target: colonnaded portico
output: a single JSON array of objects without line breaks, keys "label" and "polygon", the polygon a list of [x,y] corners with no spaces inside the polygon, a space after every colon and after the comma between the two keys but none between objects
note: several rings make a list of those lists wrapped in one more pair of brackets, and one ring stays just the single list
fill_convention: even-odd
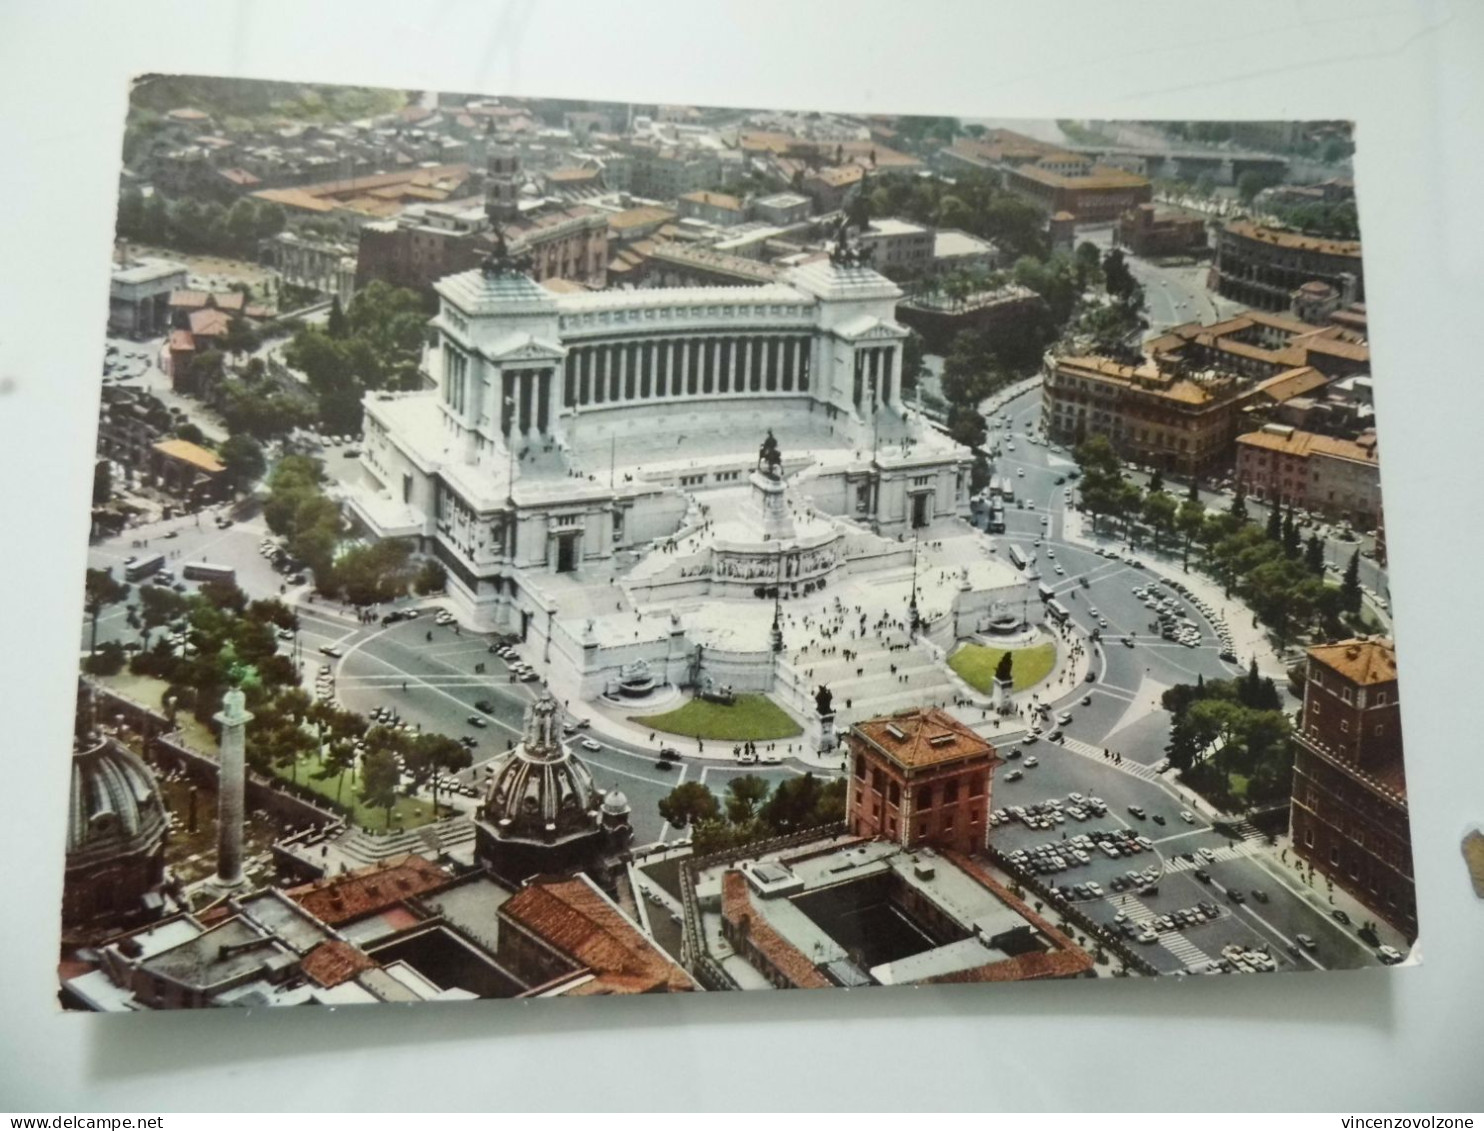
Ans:
[{"label": "colonnaded portico", "polygon": [[[795,268],[779,283],[750,287],[702,287],[592,293],[551,293],[504,260],[438,282],[437,345],[428,352],[424,391],[367,397],[361,481],[347,500],[354,516],[376,537],[412,537],[448,567],[450,598],[466,624],[524,631],[533,620],[554,621],[561,574],[575,582],[620,579],[645,556],[693,531],[714,502],[722,512],[748,483],[763,432],[774,431],[784,453],[777,471],[795,507],[811,516],[790,547],[727,545],[711,551],[721,590],[754,591],[749,551],[824,584],[852,556],[868,560],[913,530],[968,515],[970,452],[940,433],[902,401],[901,354],[907,332],[893,317],[900,290],[887,278],[849,257],[830,257]],[[660,589],[680,570],[651,566],[646,581]]]}]

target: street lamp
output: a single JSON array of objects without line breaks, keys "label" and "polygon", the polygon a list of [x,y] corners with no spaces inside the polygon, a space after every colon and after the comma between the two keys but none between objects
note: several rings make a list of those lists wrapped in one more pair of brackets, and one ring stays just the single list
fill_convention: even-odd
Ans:
[{"label": "street lamp", "polygon": [[909,635],[915,635],[920,627],[920,618],[917,599],[917,583],[918,553],[919,543],[917,530],[914,526],[913,556],[912,563],[912,580],[908,614],[909,622]]}]

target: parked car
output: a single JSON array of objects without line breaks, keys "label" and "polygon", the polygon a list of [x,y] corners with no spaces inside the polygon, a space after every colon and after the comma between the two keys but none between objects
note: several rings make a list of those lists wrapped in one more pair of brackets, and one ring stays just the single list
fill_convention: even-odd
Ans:
[{"label": "parked car", "polygon": [[467,723],[478,728],[484,728],[488,726],[488,721],[481,715],[475,714],[467,717]]}]

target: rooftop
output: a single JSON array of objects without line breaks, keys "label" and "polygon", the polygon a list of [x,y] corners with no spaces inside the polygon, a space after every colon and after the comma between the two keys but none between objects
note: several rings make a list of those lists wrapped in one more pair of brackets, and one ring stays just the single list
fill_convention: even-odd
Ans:
[{"label": "rooftop", "polygon": [[1328,668],[1355,684],[1366,686],[1393,682],[1397,680],[1397,667],[1394,643],[1390,638],[1359,638],[1326,645],[1311,647],[1308,651],[1309,660]]},{"label": "rooftop", "polygon": [[679,199],[687,202],[715,207],[737,212],[743,211],[743,203],[736,197],[729,194],[707,191],[698,191],[681,195]]},{"label": "rooftop", "polygon": [[1014,170],[1015,175],[1052,187],[1079,190],[1092,190],[1147,187],[1150,183],[1146,177],[1110,166],[1094,165],[1086,173],[1064,174],[1036,165],[1023,165]]},{"label": "rooftop", "polygon": [[569,992],[575,996],[690,991],[693,987],[690,977],[637,928],[584,874],[572,879],[552,882],[535,882],[506,901],[498,913],[521,924],[590,972],[594,977],[577,983]]},{"label": "rooftop", "polygon": [[1259,225],[1247,220],[1234,220],[1227,224],[1225,231],[1231,234],[1280,247],[1359,259],[1362,253],[1362,242],[1357,240],[1340,240],[1305,235],[1301,233]]},{"label": "rooftop", "polygon": [[153,449],[163,455],[192,465],[213,475],[226,469],[213,452],[191,442],[180,439],[167,439],[154,444]]},{"label": "rooftop", "polygon": [[1242,446],[1270,451],[1280,454],[1305,458],[1316,455],[1374,465],[1378,462],[1380,456],[1373,440],[1349,440],[1288,428],[1272,427],[1238,436],[1236,442]]},{"label": "rooftop", "polygon": [[448,884],[451,879],[442,868],[420,856],[410,854],[399,859],[290,889],[285,893],[307,911],[330,926],[336,926],[364,916],[383,911],[404,901]]},{"label": "rooftop", "polygon": [[994,747],[956,718],[940,708],[928,706],[856,723],[852,729],[898,764],[908,768],[918,768],[983,756],[998,762]]}]

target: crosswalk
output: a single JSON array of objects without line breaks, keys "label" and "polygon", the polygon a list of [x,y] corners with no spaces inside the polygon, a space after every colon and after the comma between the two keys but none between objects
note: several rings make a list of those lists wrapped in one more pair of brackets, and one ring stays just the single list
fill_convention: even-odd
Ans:
[{"label": "crosswalk", "polygon": [[[1160,931],[1158,942],[1162,946],[1189,968],[1210,962],[1210,956],[1190,941],[1180,931]],[[1159,915],[1131,894],[1120,898],[1117,905],[1136,926],[1151,924]]]},{"label": "crosswalk", "polygon": [[1066,736],[1061,744],[1065,749],[1103,763],[1131,776],[1150,782],[1158,780],[1158,776],[1151,767],[1131,760],[1126,760],[1120,763],[1113,763],[1103,757],[1103,749],[1081,740]]},{"label": "crosswalk", "polygon": [[[1251,840],[1244,840],[1233,846],[1224,846],[1213,850],[1214,860],[1210,863],[1218,863],[1250,857],[1256,853],[1257,845]],[[1207,866],[1207,862],[1198,856],[1194,862],[1177,857],[1169,857],[1165,864],[1166,871],[1173,872],[1188,871]]]}]

